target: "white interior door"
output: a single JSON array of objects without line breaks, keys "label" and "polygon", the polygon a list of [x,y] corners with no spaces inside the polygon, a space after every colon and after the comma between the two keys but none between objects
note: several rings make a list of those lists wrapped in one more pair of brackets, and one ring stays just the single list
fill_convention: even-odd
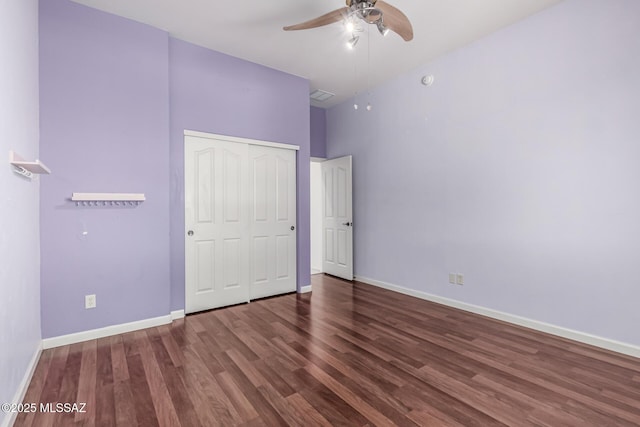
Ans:
[{"label": "white interior door", "polygon": [[323,272],[349,280],[353,280],[353,228],[352,205],[352,156],[346,156],[340,158],[329,160],[322,163],[322,178],[323,196],[322,218],[323,240]]},{"label": "white interior door", "polygon": [[260,298],[295,291],[297,281],[296,266],[296,154],[293,150],[251,145],[249,149],[249,161],[250,165],[249,180],[251,207],[250,221],[251,229],[251,299]]},{"label": "white interior door", "polygon": [[185,136],[185,269],[186,273],[185,312],[188,313],[250,301],[249,261],[249,246],[250,242],[249,225],[249,207],[246,202],[248,194],[248,145],[196,137]]}]

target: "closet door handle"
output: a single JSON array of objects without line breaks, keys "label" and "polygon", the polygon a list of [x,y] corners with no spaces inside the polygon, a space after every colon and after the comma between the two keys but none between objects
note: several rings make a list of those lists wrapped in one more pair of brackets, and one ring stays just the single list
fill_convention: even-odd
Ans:
[{"label": "closet door handle", "polygon": [[194,231],[193,230],[189,230],[187,233],[188,236],[192,236],[194,235]]},{"label": "closet door handle", "polygon": [[292,232],[293,231],[295,230],[295,226],[291,226],[290,228]]}]

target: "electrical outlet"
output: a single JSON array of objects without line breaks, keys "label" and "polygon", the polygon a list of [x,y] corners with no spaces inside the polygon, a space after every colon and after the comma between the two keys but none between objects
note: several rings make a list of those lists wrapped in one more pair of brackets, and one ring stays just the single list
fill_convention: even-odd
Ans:
[{"label": "electrical outlet", "polygon": [[464,285],[464,275],[462,274],[456,274],[456,284],[459,285]]},{"label": "electrical outlet", "polygon": [[449,283],[452,284],[456,284],[456,274],[454,273],[449,273]]},{"label": "electrical outlet", "polygon": [[86,295],[85,298],[85,309],[95,308],[96,306],[96,295],[94,294],[90,295]]}]

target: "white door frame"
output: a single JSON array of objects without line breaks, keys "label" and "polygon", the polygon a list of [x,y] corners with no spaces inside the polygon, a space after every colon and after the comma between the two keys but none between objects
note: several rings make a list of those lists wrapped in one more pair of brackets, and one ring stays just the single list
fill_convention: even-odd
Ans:
[{"label": "white door frame", "polygon": [[184,130],[184,136],[191,136],[209,139],[212,140],[217,140],[242,143],[250,145],[264,146],[299,151],[300,147],[297,145],[293,145],[274,142],[238,137],[229,136],[190,130]]}]

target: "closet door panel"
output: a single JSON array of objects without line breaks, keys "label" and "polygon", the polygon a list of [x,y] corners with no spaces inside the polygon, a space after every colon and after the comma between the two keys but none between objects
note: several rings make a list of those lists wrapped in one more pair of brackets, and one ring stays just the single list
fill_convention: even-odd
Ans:
[{"label": "closet door panel", "polygon": [[250,177],[250,192],[253,203],[253,215],[250,219],[253,239],[261,239],[262,245],[253,245],[251,279],[251,299],[291,292],[296,290],[296,164],[296,153],[292,150],[259,146],[249,146]]},{"label": "closet door panel", "polygon": [[250,212],[246,200],[248,193],[248,145],[187,136],[185,143],[185,312],[189,313],[249,301],[250,295],[249,269],[250,243],[249,222]]}]

